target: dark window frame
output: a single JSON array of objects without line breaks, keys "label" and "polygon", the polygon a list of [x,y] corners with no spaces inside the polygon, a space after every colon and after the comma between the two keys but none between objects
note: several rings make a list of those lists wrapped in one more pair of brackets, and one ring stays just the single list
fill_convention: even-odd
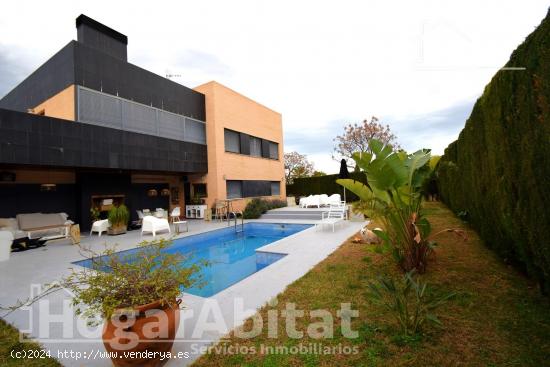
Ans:
[{"label": "dark window frame", "polygon": [[[225,152],[240,154],[241,154],[242,149],[241,148],[241,140],[240,133],[236,131],[230,129],[224,128],[224,148]],[[227,137],[228,133],[231,134],[236,134],[238,145],[238,152],[233,150],[228,150],[228,144],[227,146],[228,141]]]},{"label": "dark window frame", "polygon": [[[224,128],[224,151],[227,153],[239,154],[244,155],[251,157],[270,159],[279,161],[279,144],[280,143],[254,136],[241,132],[226,128]],[[227,137],[228,134],[235,134],[239,145],[238,152],[234,150],[228,150],[227,143],[228,140]],[[257,139],[261,142],[260,151],[259,155],[255,154],[251,154],[251,147],[252,141]],[[271,154],[271,147],[276,145],[276,157]]]}]

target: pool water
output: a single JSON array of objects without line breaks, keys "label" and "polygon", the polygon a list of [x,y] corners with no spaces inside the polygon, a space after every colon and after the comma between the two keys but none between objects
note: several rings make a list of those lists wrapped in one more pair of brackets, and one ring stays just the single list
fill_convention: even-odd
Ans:
[{"label": "pool water", "polygon": [[[189,261],[193,262],[205,260],[211,265],[202,268],[198,275],[202,277],[203,283],[203,288],[194,287],[182,290],[188,293],[203,297],[210,297],[258,271],[283,258],[286,254],[256,251],[256,249],[311,227],[311,225],[305,224],[246,223],[242,232],[236,232],[233,226],[174,240],[173,244],[164,251],[168,253],[180,253],[189,259],[182,263],[183,266],[189,265]],[[84,260],[73,263],[86,267],[91,267],[91,260]],[[132,249],[116,253],[122,255],[126,255],[136,251]]]}]

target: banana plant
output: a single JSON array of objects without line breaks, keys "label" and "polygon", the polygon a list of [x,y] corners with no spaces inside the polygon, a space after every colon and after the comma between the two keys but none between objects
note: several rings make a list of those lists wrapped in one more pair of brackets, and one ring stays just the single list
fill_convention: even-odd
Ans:
[{"label": "banana plant", "polygon": [[421,208],[422,200],[421,187],[425,179],[430,173],[430,150],[423,149],[410,154],[403,151],[395,152],[392,147],[374,139],[368,143],[372,153],[362,152],[352,154],[356,164],[367,176],[367,184],[350,179],[340,179],[336,182],[354,193],[363,201],[365,214],[372,218],[379,218],[383,223],[385,231],[374,231],[382,240],[384,245],[391,250],[402,269],[406,272],[414,270],[420,273],[425,272],[429,255],[436,244],[428,239],[431,231],[429,222],[424,216]]}]

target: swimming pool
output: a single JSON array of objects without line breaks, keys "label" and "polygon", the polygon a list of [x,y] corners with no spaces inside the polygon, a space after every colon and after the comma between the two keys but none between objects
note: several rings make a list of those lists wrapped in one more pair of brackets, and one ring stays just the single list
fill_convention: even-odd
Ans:
[{"label": "swimming pool", "polygon": [[[306,229],[312,226],[308,224],[245,223],[243,232],[236,232],[233,226],[226,228],[211,231],[175,240],[166,251],[170,253],[180,253],[185,256],[190,257],[190,261],[207,260],[211,265],[201,268],[200,275],[206,284],[202,289],[196,287],[183,290],[187,293],[203,297],[210,297],[286,256],[286,254],[256,251],[256,249]],[[84,260],[73,263],[85,267],[91,267],[91,260]],[[136,251],[134,248],[116,253],[126,255]]]}]

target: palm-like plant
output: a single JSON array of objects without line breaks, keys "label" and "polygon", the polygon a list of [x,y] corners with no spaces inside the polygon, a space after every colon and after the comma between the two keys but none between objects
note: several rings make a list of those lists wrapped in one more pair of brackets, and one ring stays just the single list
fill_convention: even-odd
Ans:
[{"label": "palm-like plant", "polygon": [[430,160],[430,151],[423,149],[411,154],[402,151],[394,152],[391,146],[385,145],[381,142],[373,139],[369,143],[372,153],[363,152],[359,153],[354,153],[352,157],[360,169],[366,173],[369,182],[365,184],[351,179],[338,179],[338,183],[354,193],[363,201],[362,208],[369,217],[380,218],[386,230],[374,232],[382,239],[385,246],[390,248],[402,269],[407,272],[414,270],[420,273],[425,272],[428,258],[435,244],[429,237],[431,230],[429,222],[425,217],[421,208],[422,200],[421,188],[424,181],[430,173],[430,168],[427,164]]},{"label": "palm-like plant", "polygon": [[427,283],[423,283],[419,281],[415,281],[413,277],[413,272],[404,274],[402,282],[395,282],[392,278],[386,277],[379,278],[377,283],[369,282],[369,290],[367,294],[372,302],[382,306],[394,316],[401,330],[404,335],[413,335],[419,333],[422,327],[427,321],[438,325],[442,325],[434,312],[437,308],[456,295],[454,292],[438,296],[432,296],[427,293]]}]

